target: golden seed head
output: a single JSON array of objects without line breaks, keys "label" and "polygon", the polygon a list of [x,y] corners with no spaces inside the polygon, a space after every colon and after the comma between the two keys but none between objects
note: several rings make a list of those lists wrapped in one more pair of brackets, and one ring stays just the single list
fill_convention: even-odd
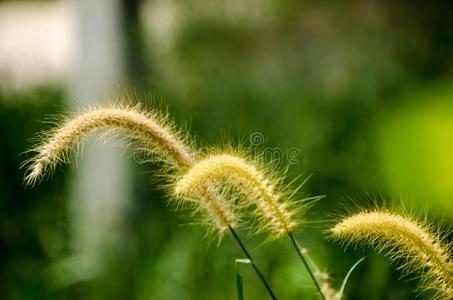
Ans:
[{"label": "golden seed head", "polygon": [[392,260],[400,261],[401,259],[405,262],[401,267],[406,273],[411,272],[417,272],[421,274],[421,287],[424,289],[434,289],[439,297],[446,297],[449,299],[453,297],[453,265],[449,248],[443,242],[440,234],[430,232],[429,227],[410,218],[387,211],[377,211],[361,212],[344,219],[333,227],[330,231],[333,238],[346,243],[363,243],[372,246],[378,250],[387,252]]},{"label": "golden seed head", "polygon": [[175,184],[174,191],[175,195],[189,195],[204,190],[208,186],[214,184],[226,187],[233,186],[237,188],[240,194],[245,195],[240,199],[244,200],[246,206],[252,204],[256,206],[255,213],[260,218],[259,230],[267,229],[271,231],[274,238],[279,237],[294,230],[296,223],[294,216],[295,212],[289,208],[288,201],[284,202],[282,195],[278,190],[278,183],[274,180],[267,176],[265,172],[260,169],[257,163],[249,161],[237,154],[223,153],[218,154],[211,154],[197,163],[184,174]]},{"label": "golden seed head", "polygon": [[[169,122],[167,117],[158,112],[146,112],[137,107],[112,105],[96,107],[63,121],[61,125],[47,134],[44,143],[34,149],[35,156],[24,164],[28,166],[25,181],[27,185],[33,185],[47,173],[55,168],[58,163],[69,163],[69,151],[88,134],[99,129],[106,129],[114,133],[124,133],[133,141],[137,140],[145,145],[140,149],[145,149],[147,153],[153,155],[157,154],[159,159],[178,172],[182,172],[192,166],[195,160],[195,153],[186,143],[187,139],[181,133],[174,129],[174,125]],[[222,198],[223,194],[218,192],[213,188],[198,192],[197,196],[197,204],[195,210],[204,210],[209,216],[211,222],[220,233],[230,226],[236,226],[236,221],[233,211]]]},{"label": "golden seed head", "polygon": [[162,159],[177,167],[186,167],[192,164],[193,160],[193,156],[189,147],[185,145],[179,133],[173,130],[173,126],[169,123],[165,117],[158,113],[151,113],[145,112],[136,107],[125,107],[117,106],[103,106],[91,109],[66,121],[60,126],[49,133],[44,143],[33,150],[36,154],[33,158],[25,163],[29,166],[25,181],[27,185],[33,185],[43,177],[47,171],[52,171],[59,162],[68,162],[68,156],[69,150],[83,138],[87,134],[98,129],[111,129],[115,132],[120,130],[126,133],[129,137],[140,140],[148,146],[154,146]]}]

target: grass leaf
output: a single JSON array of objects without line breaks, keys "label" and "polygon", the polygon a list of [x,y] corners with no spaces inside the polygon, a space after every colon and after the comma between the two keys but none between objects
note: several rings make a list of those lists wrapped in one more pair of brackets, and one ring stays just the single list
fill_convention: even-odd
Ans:
[{"label": "grass leaf", "polygon": [[238,300],[244,300],[243,291],[243,278],[239,271],[239,264],[251,264],[251,261],[248,259],[237,259],[235,260],[236,278],[236,286],[237,290]]},{"label": "grass leaf", "polygon": [[357,261],[350,269],[345,277],[343,281],[340,289],[338,293],[337,300],[341,300],[345,287],[350,276],[354,270],[365,258],[366,257],[363,257]]}]

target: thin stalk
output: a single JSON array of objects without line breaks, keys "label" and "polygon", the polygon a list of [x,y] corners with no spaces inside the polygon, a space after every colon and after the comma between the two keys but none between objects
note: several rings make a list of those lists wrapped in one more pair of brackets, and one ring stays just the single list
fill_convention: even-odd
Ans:
[{"label": "thin stalk", "polygon": [[301,251],[292,233],[290,232],[287,233],[287,234],[298,254],[304,265],[311,277],[311,278],[315,285],[322,299],[325,300],[325,297],[321,289],[319,284],[316,279],[307,262],[307,261]]},{"label": "thin stalk", "polygon": [[251,256],[235,231],[230,225],[229,229],[236,241],[239,245],[245,256],[249,259],[252,266],[255,272],[261,280],[264,285],[270,296],[273,300],[277,300],[277,299],[270,286],[262,273],[259,269],[255,264],[253,259]]}]

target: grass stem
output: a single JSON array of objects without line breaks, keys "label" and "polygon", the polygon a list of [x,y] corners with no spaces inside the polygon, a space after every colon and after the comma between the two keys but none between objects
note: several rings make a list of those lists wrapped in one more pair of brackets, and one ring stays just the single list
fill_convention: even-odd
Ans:
[{"label": "grass stem", "polygon": [[253,268],[255,272],[261,280],[269,294],[272,299],[275,300],[277,299],[269,284],[262,273],[256,265],[253,259],[242,242],[237,234],[234,229],[230,226],[229,229],[235,239],[239,245],[244,254],[250,261]]},{"label": "grass stem", "polygon": [[323,293],[319,284],[316,279],[301,250],[299,246],[292,233],[290,232],[288,232],[288,236],[291,241],[292,244],[296,250],[305,267],[310,275],[312,280],[314,283],[322,299],[325,300],[325,297]]}]

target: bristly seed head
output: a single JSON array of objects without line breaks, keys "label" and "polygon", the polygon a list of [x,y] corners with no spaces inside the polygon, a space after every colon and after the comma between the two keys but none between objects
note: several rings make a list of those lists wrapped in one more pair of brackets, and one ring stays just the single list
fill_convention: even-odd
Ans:
[{"label": "bristly seed head", "polygon": [[[175,129],[173,124],[168,121],[167,117],[158,112],[146,112],[137,107],[113,105],[96,107],[65,121],[60,126],[48,133],[43,144],[32,150],[37,154],[24,164],[28,166],[25,181],[26,185],[33,185],[47,173],[55,168],[58,163],[68,163],[69,152],[84,136],[93,131],[100,129],[108,129],[114,133],[121,131],[134,140],[139,140],[150,154],[158,154],[159,160],[166,162],[168,168],[179,173],[193,166],[197,153],[190,147],[186,145],[188,139]],[[231,206],[224,199],[225,195],[213,186],[197,193],[189,202],[194,204],[195,211],[203,210],[208,215],[209,223],[221,234],[229,227],[235,227],[237,223],[236,217]],[[170,180],[175,178],[170,174],[166,174]]]},{"label": "bristly seed head", "polygon": [[287,200],[283,202],[283,193],[278,190],[279,182],[266,174],[257,163],[248,160],[237,154],[225,153],[211,154],[197,163],[184,174],[176,183],[174,187],[174,193],[177,195],[189,195],[198,193],[204,190],[210,185],[215,184],[222,186],[235,186],[239,191],[240,194],[235,194],[243,200],[245,207],[252,204],[256,207],[255,213],[259,218],[258,230],[261,231],[267,229],[272,232],[271,237],[276,238],[293,231],[297,224],[294,218],[296,211],[291,208],[291,203]]},{"label": "bristly seed head", "polygon": [[438,298],[447,299],[453,299],[453,264],[450,251],[448,244],[444,244],[440,234],[431,232],[430,227],[419,222],[415,221],[410,218],[387,211],[374,210],[369,212],[365,211],[345,218],[340,222],[330,229],[331,236],[335,239],[347,243],[361,243],[373,246],[377,250],[387,252],[391,259],[405,262],[400,267],[405,273],[414,272],[421,274],[421,288],[435,290]]},{"label": "bristly seed head", "polygon": [[25,179],[26,185],[33,185],[43,177],[48,171],[52,171],[59,162],[68,163],[68,153],[86,134],[97,129],[103,129],[122,130],[129,136],[140,140],[148,146],[154,146],[161,159],[179,168],[187,167],[192,164],[194,158],[190,149],[184,144],[180,134],[173,129],[174,126],[168,122],[166,118],[159,113],[155,112],[151,113],[145,112],[136,107],[117,106],[104,106],[93,108],[86,112],[76,116],[66,121],[60,126],[49,133],[47,138],[44,143],[33,150],[37,154],[24,164],[28,166],[28,173]]}]

